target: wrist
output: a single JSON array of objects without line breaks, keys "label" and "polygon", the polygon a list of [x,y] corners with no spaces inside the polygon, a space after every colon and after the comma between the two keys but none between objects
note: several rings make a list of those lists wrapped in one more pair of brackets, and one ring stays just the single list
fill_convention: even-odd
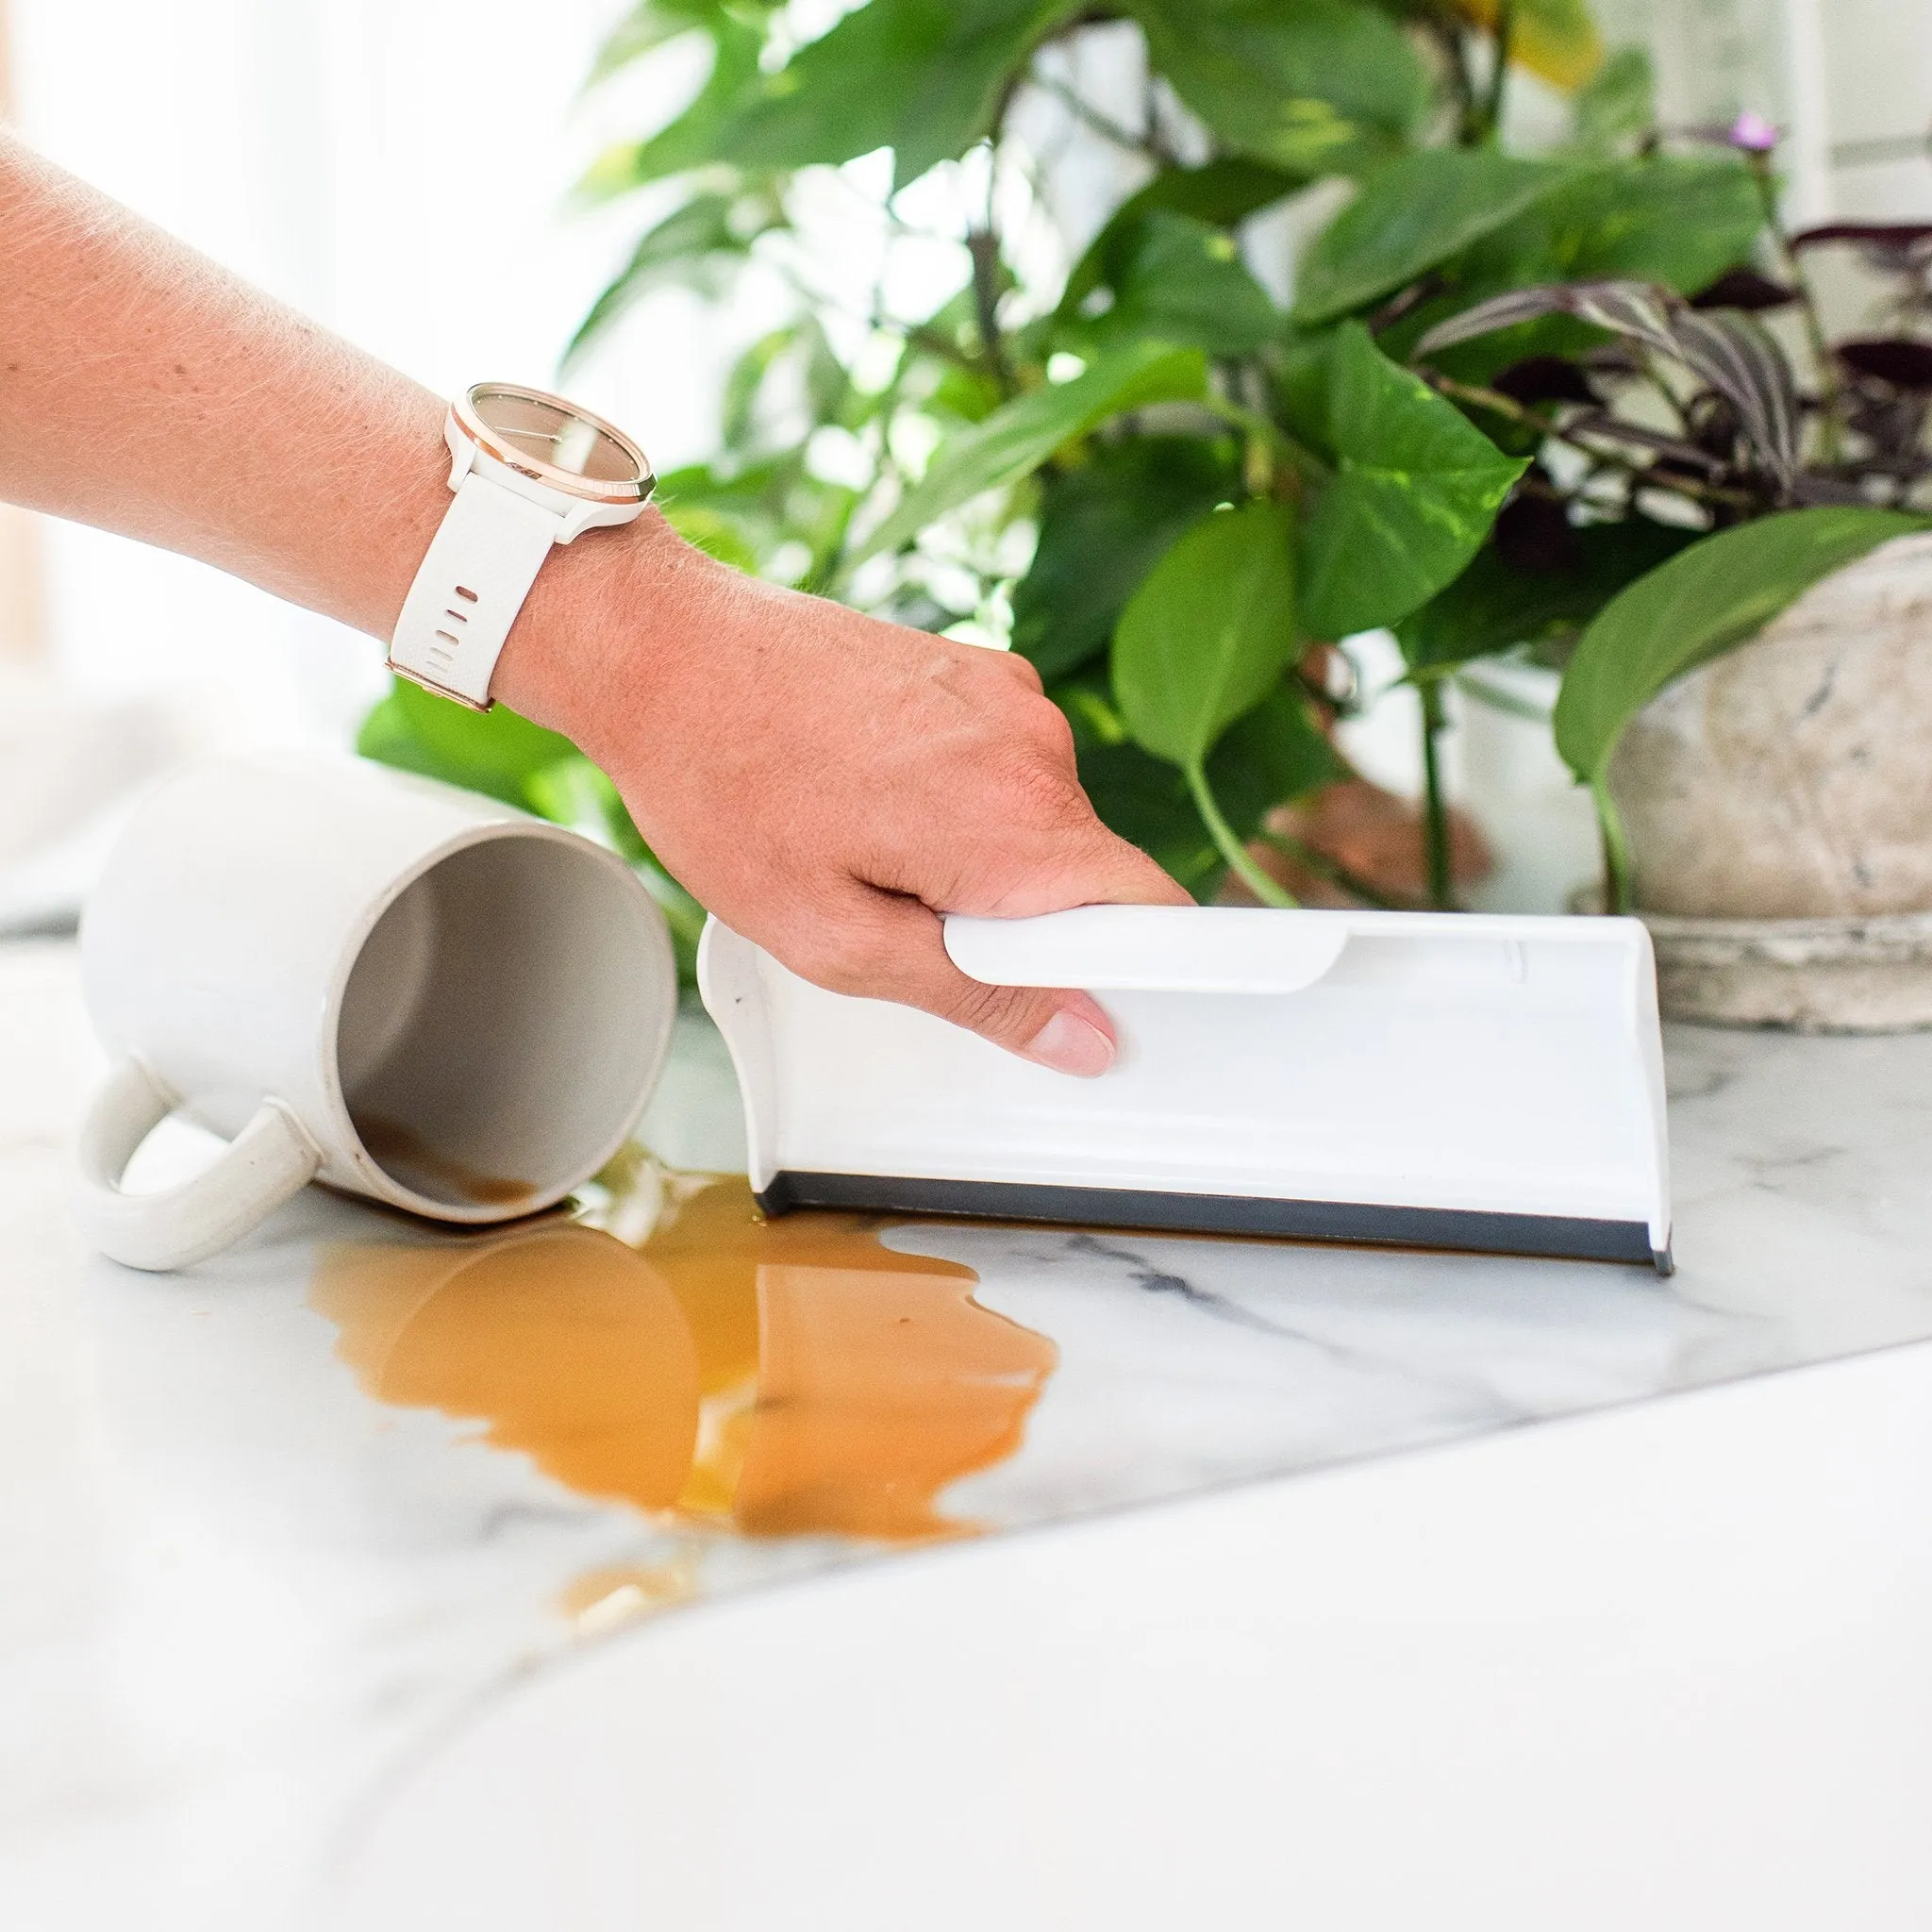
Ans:
[{"label": "wrist", "polygon": [[[575,616],[585,611],[584,593],[602,585],[604,608],[611,606],[612,536],[639,524],[655,482],[646,452],[615,425],[567,399],[512,381],[473,383],[448,405],[443,423],[451,499],[421,559],[391,635],[390,664],[396,673],[476,711],[504,699],[540,719],[581,722],[575,660]],[[644,547],[663,550],[661,527],[645,531]],[[505,661],[514,634],[521,646]]]},{"label": "wrist", "polygon": [[591,531],[550,554],[508,634],[492,680],[492,696],[532,721],[562,733],[595,761],[605,763],[599,746],[620,735],[623,716],[649,700],[666,675],[721,567],[682,541],[656,508],[647,508],[635,523],[611,531]]}]

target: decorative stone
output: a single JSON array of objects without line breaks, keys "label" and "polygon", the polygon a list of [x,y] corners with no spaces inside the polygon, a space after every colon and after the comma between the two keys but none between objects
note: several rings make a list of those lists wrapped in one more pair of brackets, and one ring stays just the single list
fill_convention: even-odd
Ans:
[{"label": "decorative stone", "polygon": [[1660,999],[1667,1017],[1823,1031],[1870,1031],[1932,1025],[1932,533],[1897,539],[1810,589],[1752,641],[1677,680],[1631,723],[1610,767],[1610,789],[1630,838],[1638,906],[1657,944]]}]

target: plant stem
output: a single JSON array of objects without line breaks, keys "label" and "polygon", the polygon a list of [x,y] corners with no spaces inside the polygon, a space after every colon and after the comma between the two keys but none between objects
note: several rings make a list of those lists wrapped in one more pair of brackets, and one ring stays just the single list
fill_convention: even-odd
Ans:
[{"label": "plant stem", "polygon": [[1365,318],[1364,325],[1372,336],[1378,336],[1441,292],[1446,286],[1444,278],[1437,272],[1431,271],[1397,292]]},{"label": "plant stem", "polygon": [[1507,715],[1547,727],[1551,724],[1553,714],[1551,707],[1534,702],[1491,682],[1470,662],[1466,661],[1452,670],[1451,675],[1459,688],[1474,700]]},{"label": "plant stem", "polygon": [[899,334],[906,342],[939,357],[970,374],[977,375],[983,373],[983,365],[946,338],[941,332],[923,324],[906,325],[885,315],[875,315],[874,325],[884,332]]},{"label": "plant stem", "polygon": [[971,258],[975,315],[985,364],[1004,398],[1011,400],[1018,389],[999,323],[1000,277],[1002,248],[996,215],[1001,153],[1006,119],[1019,87],[1018,75],[1008,79],[995,109],[991,127],[986,141],[987,178],[983,224],[977,228],[969,227],[965,242]]},{"label": "plant stem", "polygon": [[1469,70],[1463,29],[1460,20],[1449,12],[1441,0],[1430,0],[1419,23],[1424,32],[1434,41],[1442,60],[1457,118],[1457,144],[1466,146],[1478,144],[1479,137],[1477,126],[1478,113],[1473,78]]},{"label": "plant stem", "polygon": [[1498,139],[1514,33],[1515,16],[1515,0],[1499,0],[1494,33],[1493,68],[1481,111],[1483,141],[1492,143]]},{"label": "plant stem", "polygon": [[1454,909],[1452,865],[1449,823],[1440,764],[1439,739],[1446,725],[1440,679],[1430,678],[1418,682],[1423,722],[1422,744],[1424,774],[1424,830],[1429,905],[1436,909]]},{"label": "plant stem", "polygon": [[1297,478],[1319,482],[1326,477],[1327,468],[1316,456],[1263,413],[1247,408],[1211,390],[1201,399],[1203,408],[1268,446],[1275,456]]},{"label": "plant stem", "polygon": [[1382,910],[1414,909],[1365,879],[1319,848],[1264,826],[1257,833],[1260,840],[1365,903]]},{"label": "plant stem", "polygon": [[1840,461],[1843,447],[1841,388],[1812,286],[1791,243],[1779,208],[1771,154],[1756,150],[1746,156],[1769,229],[1777,247],[1788,284],[1797,291],[1801,316],[1817,372],[1819,393],[1820,457],[1824,463]]},{"label": "plant stem", "polygon": [[998,319],[1000,250],[997,235],[990,228],[970,230],[965,241],[972,262],[974,308],[985,369],[991,376],[1004,398],[1010,400],[1018,389],[1008,358]]},{"label": "plant stem", "polygon": [[1292,908],[1299,903],[1255,861],[1224,816],[1213,796],[1201,763],[1197,760],[1187,767],[1185,774],[1192,799],[1217,848],[1232,869],[1264,905],[1283,908]]},{"label": "plant stem", "polygon": [[1176,158],[1161,121],[1159,87],[1159,77],[1150,62],[1146,68],[1143,91],[1144,150],[1162,169],[1174,165]]},{"label": "plant stem", "polygon": [[1077,120],[1124,151],[1144,158],[1158,160],[1160,157],[1147,140],[1123,125],[1095,107],[1066,83],[1035,71],[1027,75],[1029,84],[1060,103]]},{"label": "plant stem", "polygon": [[897,337],[948,361],[971,375],[984,375],[985,365],[927,324],[909,322],[889,314],[874,301],[869,311],[862,311],[832,293],[813,287],[790,265],[780,264],[777,270],[792,292],[812,310],[834,313],[862,326]]},{"label": "plant stem", "polygon": [[1605,911],[1624,916],[1632,911],[1632,882],[1629,848],[1624,828],[1605,777],[1599,777],[1591,783],[1599,822],[1605,867]]}]

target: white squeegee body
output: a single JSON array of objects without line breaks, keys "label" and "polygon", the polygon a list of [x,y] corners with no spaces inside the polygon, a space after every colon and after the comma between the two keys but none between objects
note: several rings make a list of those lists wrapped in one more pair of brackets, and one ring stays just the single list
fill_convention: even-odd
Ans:
[{"label": "white squeegee body", "polygon": [[913,1008],[823,991],[714,920],[700,949],[701,991],[730,1048],[743,1095],[753,1186],[767,1212],[820,1207],[1435,1246],[1671,1265],[1663,1074],[1649,936],[1637,920],[1245,908],[1093,907],[1022,920],[947,919],[946,946],[963,972],[991,984],[1084,987],[1108,1008],[1121,1039],[1116,1066],[1091,1082],[1055,1074]]}]

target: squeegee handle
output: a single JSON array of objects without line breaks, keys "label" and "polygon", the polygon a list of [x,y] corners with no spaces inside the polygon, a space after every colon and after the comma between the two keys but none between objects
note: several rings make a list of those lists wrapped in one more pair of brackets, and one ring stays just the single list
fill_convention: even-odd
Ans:
[{"label": "squeegee handle", "polygon": [[1328,973],[1349,940],[1352,921],[1347,913],[1256,908],[1096,906],[1012,920],[948,916],[944,939],[953,962],[973,978],[994,985],[1081,988],[1090,991],[1145,991],[1187,992],[1286,993],[1309,986]]}]

